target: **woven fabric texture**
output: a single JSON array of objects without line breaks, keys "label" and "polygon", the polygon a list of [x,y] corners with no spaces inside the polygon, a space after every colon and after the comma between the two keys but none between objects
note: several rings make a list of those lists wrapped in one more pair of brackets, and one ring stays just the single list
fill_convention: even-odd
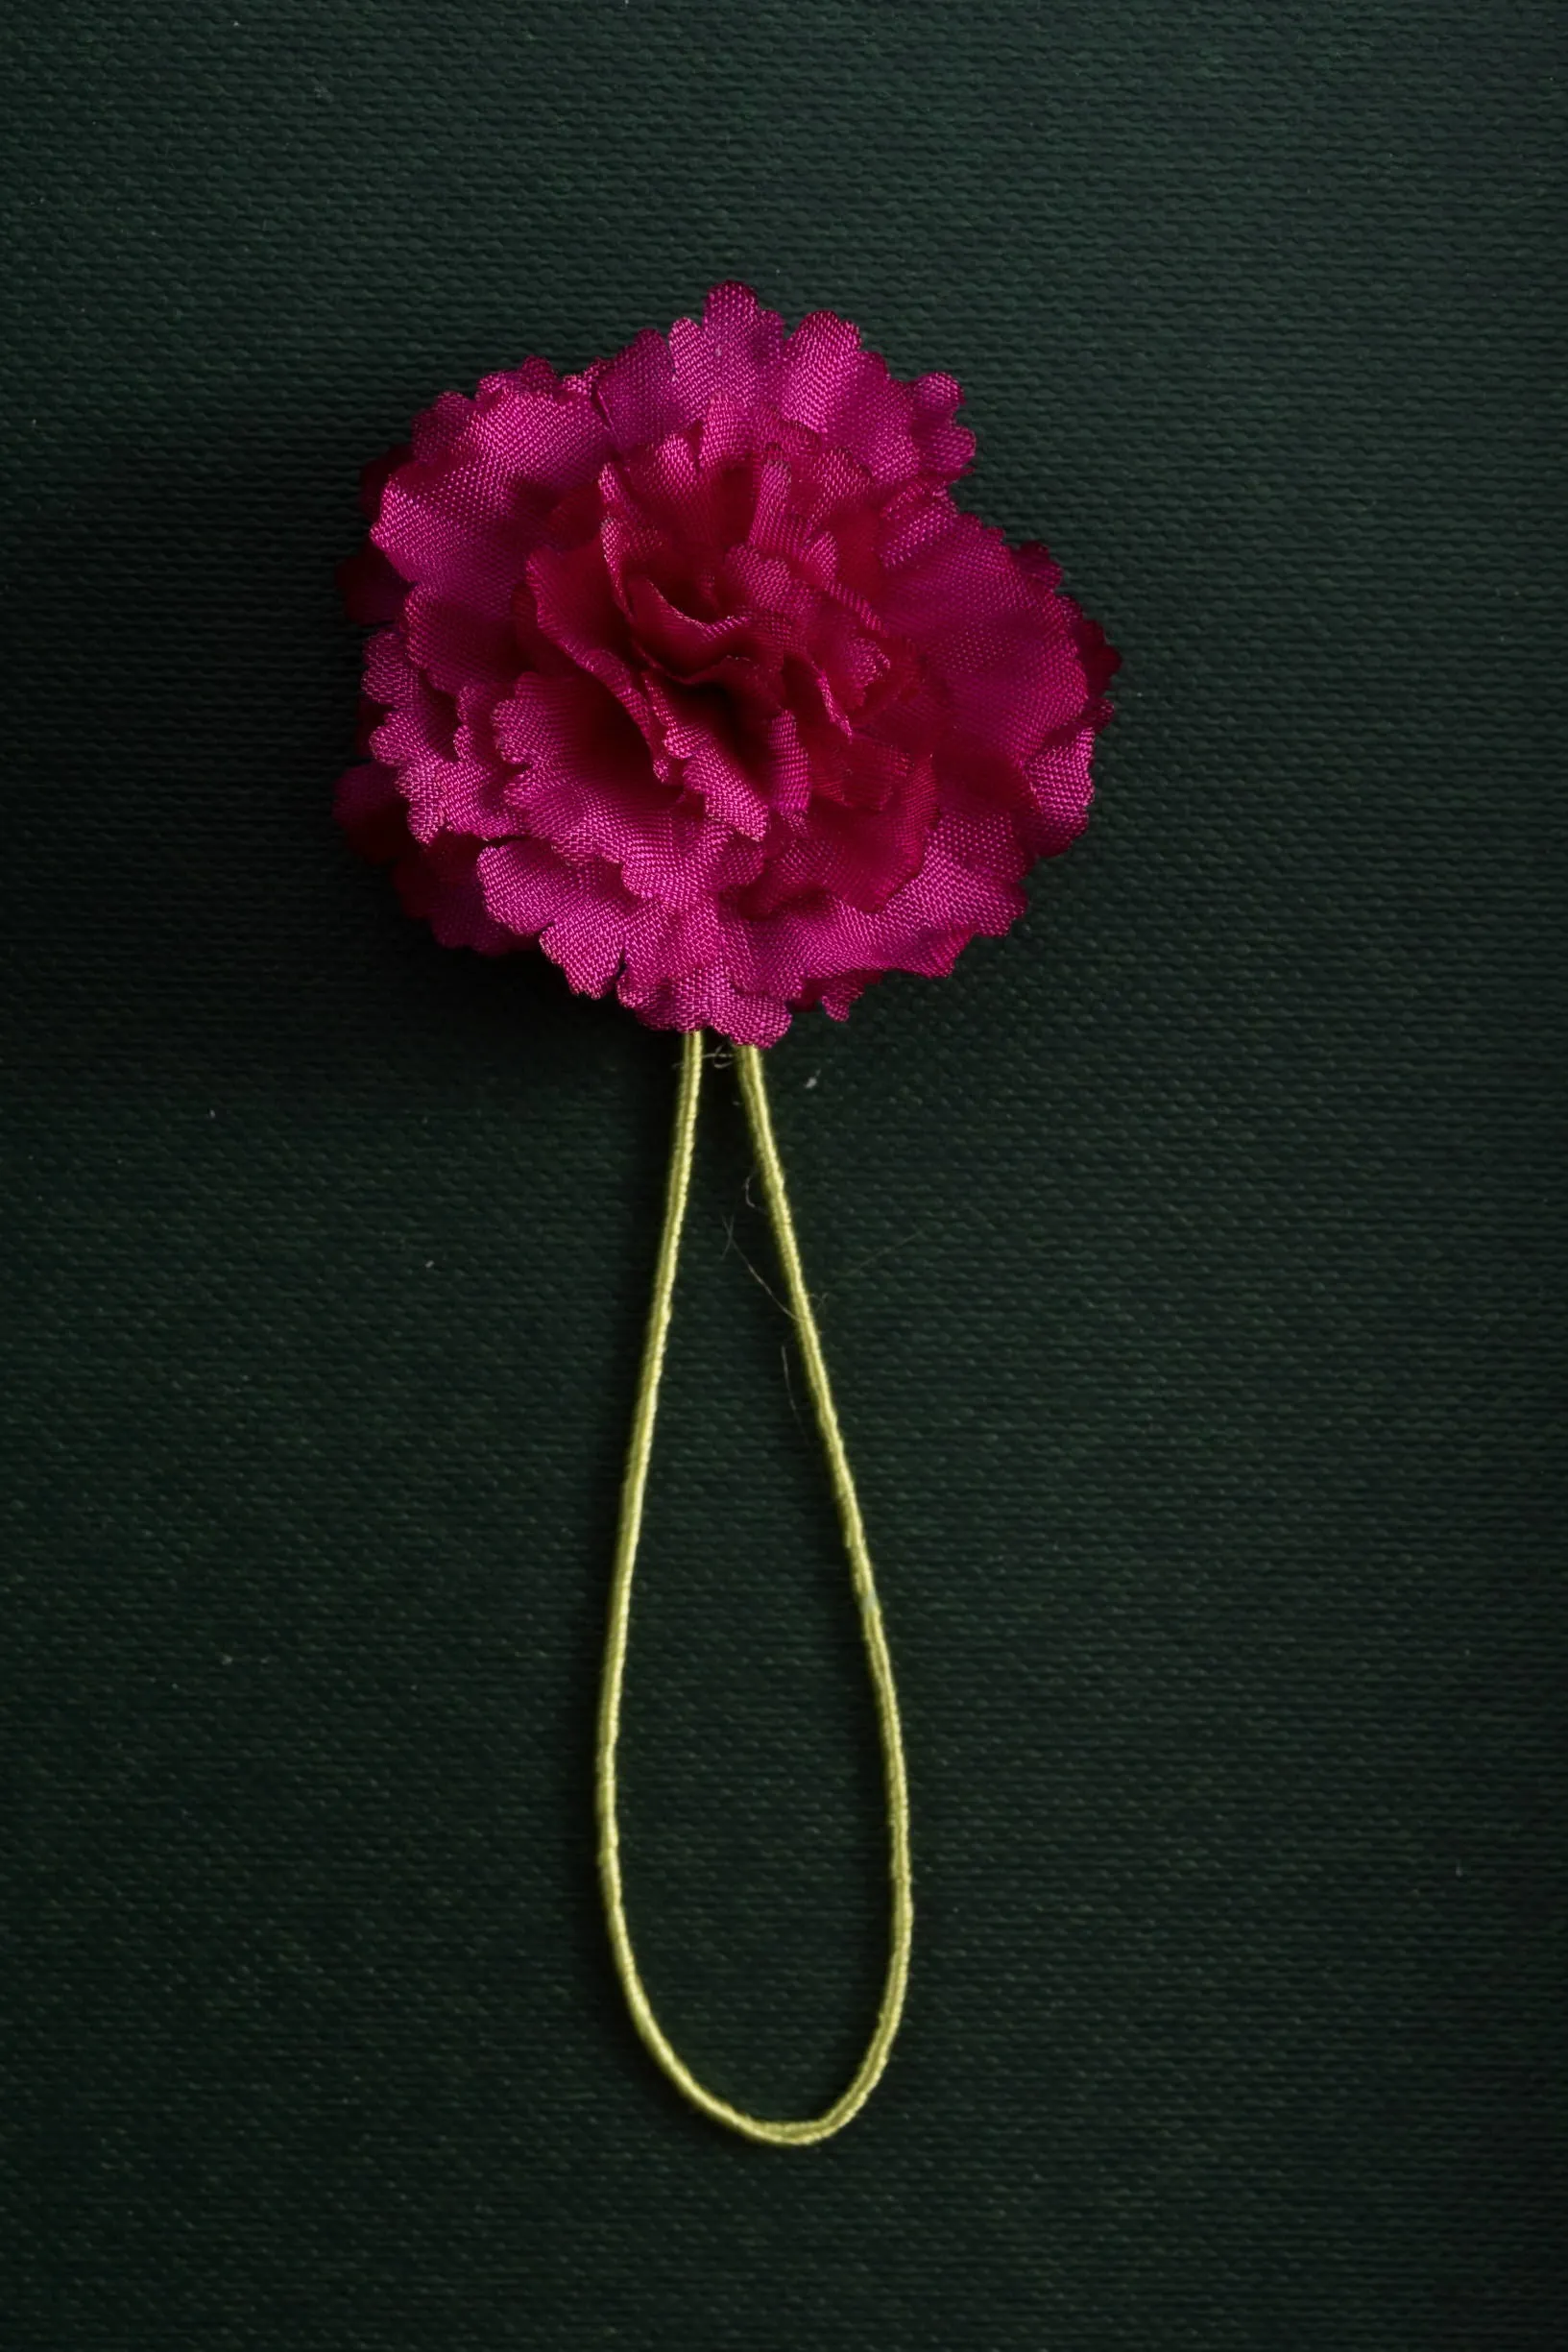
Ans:
[{"label": "woven fabric texture", "polygon": [[[1558,2232],[1563,1451],[1551,1370],[1560,1339],[1560,595],[1562,19],[1536,0],[188,0],[18,2],[3,26],[10,325],[0,356],[8,626],[0,1067],[7,1441],[0,1587],[0,2333],[13,2352],[578,2352],[596,2345],[767,2352],[1551,2352],[1568,2334]],[[539,352],[578,367],[736,276],[784,313],[852,316],[901,375],[956,374],[979,454],[962,496],[1015,539],[1043,537],[1124,657],[1088,834],[1034,879],[1026,920],[940,982],[890,978],[838,1026],[808,1013],[769,1057],[776,1119],[882,1588],[910,1747],[919,1915],[905,2034],[865,2116],[815,2153],[752,2149],[688,2115],[645,2063],[617,2000],[596,1903],[590,1801],[594,1686],[618,1473],[655,1238],[677,1047],[530,958],[444,952],[338,837],[329,794],[351,747],[359,649],[332,579],[358,536],[356,472],[440,391]],[[703,2078],[750,2108],[806,2114],[836,2091],[869,2025],[882,1952],[875,1743],[842,1563],[781,1321],[734,1090],[710,1095],[637,1596],[623,1763],[628,1900],[659,2014]]]}]

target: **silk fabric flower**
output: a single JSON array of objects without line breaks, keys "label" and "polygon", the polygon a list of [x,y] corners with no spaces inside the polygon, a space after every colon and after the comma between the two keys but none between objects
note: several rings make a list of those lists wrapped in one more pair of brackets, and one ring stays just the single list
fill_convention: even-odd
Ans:
[{"label": "silk fabric flower", "polygon": [[842,1018],[865,983],[890,970],[945,975],[971,937],[1003,933],[1023,909],[1022,876],[1082,830],[1091,797],[1090,757],[1116,655],[1069,597],[1042,546],[1016,546],[954,503],[950,487],[973,453],[952,377],[898,381],[845,320],[818,311],[791,331],[744,286],[721,284],[691,318],[564,379],[542,358],[484,379],[472,400],[448,392],[416,421],[412,442],[366,472],[370,545],[343,570],[350,611],[378,627],[367,649],[364,750],[338,788],[339,818],[365,854],[393,861],[402,901],[446,942],[493,954],[537,943],[580,992],[615,995],[645,1023],[768,1046],[808,1005]]}]

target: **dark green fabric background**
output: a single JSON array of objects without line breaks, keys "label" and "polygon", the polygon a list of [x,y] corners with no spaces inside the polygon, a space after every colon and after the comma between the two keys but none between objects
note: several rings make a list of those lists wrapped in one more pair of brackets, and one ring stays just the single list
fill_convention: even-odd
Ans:
[{"label": "dark green fabric background", "polygon": [[[4,1501],[3,2295],[7,2352],[491,2352],[607,2345],[889,2352],[1547,2352],[1568,2337],[1553,2194],[1561,1776],[1553,1090],[1563,1035],[1552,732],[1559,720],[1562,19],[1533,0],[314,0],[63,4],[8,17],[4,1103],[9,1464]],[[1045,535],[1126,657],[1091,834],[1038,882],[1028,921],[939,984],[894,979],[838,1027],[807,1016],[772,1058],[778,1117],[883,1583],[912,1755],[921,1916],[906,2033],[865,2118],[817,2153],[756,2151],[689,2117],[649,2070],[618,2007],[596,1912],[588,1783],[600,1617],[671,1094],[672,1046],[523,958],[500,967],[436,949],[338,844],[327,800],[350,743],[357,655],[331,576],[355,535],[355,471],[440,390],[537,352],[579,365],[731,274],[786,311],[838,306],[903,370],[957,373],[981,449],[968,497],[1016,536]],[[737,1111],[713,1089],[636,1624],[627,1757],[631,1895],[650,1978],[680,2046],[728,2094],[788,2113],[835,2090],[867,2025],[880,1956],[877,1789],[867,1704],[818,1464],[791,1411]]]}]

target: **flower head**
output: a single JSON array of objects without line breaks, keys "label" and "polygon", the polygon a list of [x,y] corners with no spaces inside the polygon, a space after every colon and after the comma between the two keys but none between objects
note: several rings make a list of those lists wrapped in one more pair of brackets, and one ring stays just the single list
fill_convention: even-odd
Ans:
[{"label": "flower head", "polygon": [[953,379],[934,374],[905,384],[833,313],[813,313],[791,333],[742,286],[721,284],[690,318],[563,379],[541,358],[484,379],[472,400],[449,392],[416,421],[412,442],[366,472],[371,544],[344,569],[350,610],[379,626],[366,652],[366,759],[341,780],[337,813],[366,854],[394,861],[402,900],[446,942],[496,953],[537,942],[581,992],[615,994],[646,1023],[771,1044],[804,1005],[842,1017],[866,982],[892,969],[944,975],[973,935],[1002,933],[1023,909],[1020,879],[1036,859],[1063,849],[1087,819],[1091,747],[1117,656],[1065,594],[1044,547],[1015,546],[954,504],[949,488],[972,454]]}]

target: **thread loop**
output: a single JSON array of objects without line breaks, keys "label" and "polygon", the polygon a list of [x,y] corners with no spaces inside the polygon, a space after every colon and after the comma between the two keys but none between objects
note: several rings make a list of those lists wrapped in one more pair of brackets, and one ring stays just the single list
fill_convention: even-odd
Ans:
[{"label": "thread loop", "polygon": [[752,1046],[736,1048],[742,1097],[848,1558],[878,1717],[887,1813],[890,1918],[888,1961],[879,2013],[860,2063],[840,2097],[814,2119],[777,2120],[754,2116],[707,2090],[682,2060],[657,2021],[635,1957],[625,1907],[619,1855],[616,1758],[628,1643],[632,1589],[695,1143],[704,1053],[704,1032],[685,1034],[663,1227],[621,1496],[601,1688],[595,1770],[601,1887],[615,1967],[638,2032],[661,2069],[698,2111],[751,2141],[772,2146],[808,2146],[829,2139],[858,2114],[883,2072],[900,2024],[907,1982],[913,1916],[907,1782],[895,1684],[862,1520],[804,1273],[768,1104],[761,1052]]}]

